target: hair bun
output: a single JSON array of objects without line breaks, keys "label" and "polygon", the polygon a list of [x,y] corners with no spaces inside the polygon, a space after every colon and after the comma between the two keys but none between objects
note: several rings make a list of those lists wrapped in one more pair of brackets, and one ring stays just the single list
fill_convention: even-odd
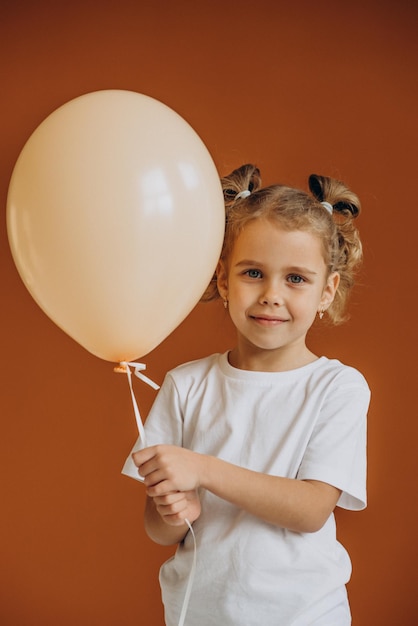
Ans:
[{"label": "hair bun", "polygon": [[339,180],[314,174],[309,175],[309,188],[313,196],[320,202],[326,202],[332,205],[335,212],[345,215],[349,214],[354,218],[358,216],[360,212],[360,203],[358,197],[343,183]]}]

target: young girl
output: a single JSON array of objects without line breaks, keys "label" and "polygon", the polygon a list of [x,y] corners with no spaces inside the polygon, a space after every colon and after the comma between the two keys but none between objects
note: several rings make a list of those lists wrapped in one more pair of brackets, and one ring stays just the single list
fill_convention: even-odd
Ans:
[{"label": "young girl", "polygon": [[351,575],[350,557],[337,540],[333,511],[336,506],[358,511],[366,506],[365,480],[366,418],[370,391],[361,373],[335,360],[313,354],[306,345],[306,336],[318,313],[321,320],[325,312],[334,323],[342,322],[347,297],[353,282],[353,273],[361,259],[361,244],[353,222],[360,209],[358,198],[339,181],[313,175],[309,180],[312,195],[281,185],[262,188],[258,168],[246,164],[222,180],[226,206],[226,236],[215,278],[203,299],[221,297],[236,328],[236,346],[226,354],[217,354],[181,366],[168,373],[146,422],[147,448],[134,452],[132,459],[147,488],[145,530],[155,542],[166,545],[179,543],[175,556],[162,566],[160,577],[167,626],[177,626],[192,562],[193,542],[186,519],[192,523],[197,543],[197,568],[185,624],[195,626],[347,626],[351,621],[345,586]]}]

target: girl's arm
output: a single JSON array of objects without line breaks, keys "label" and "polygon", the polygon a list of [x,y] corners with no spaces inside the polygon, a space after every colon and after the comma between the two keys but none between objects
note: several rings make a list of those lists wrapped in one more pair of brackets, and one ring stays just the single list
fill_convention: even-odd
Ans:
[{"label": "girl's arm", "polygon": [[[211,456],[201,454],[175,446],[160,445],[144,449],[134,454],[134,460],[144,478],[148,496],[152,498],[166,498],[174,492],[195,490],[201,487],[207,489],[217,496],[260,518],[269,523],[283,527],[296,532],[315,532],[322,527],[334,509],[341,494],[340,490],[326,483],[312,480],[299,480],[273,476],[245,469]],[[181,522],[186,517],[182,511],[177,511],[168,502],[166,512],[170,511],[170,523]]]}]

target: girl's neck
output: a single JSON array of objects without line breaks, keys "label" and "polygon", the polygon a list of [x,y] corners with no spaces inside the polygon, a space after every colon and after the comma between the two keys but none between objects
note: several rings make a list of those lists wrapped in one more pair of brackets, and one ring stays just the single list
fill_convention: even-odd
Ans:
[{"label": "girl's neck", "polygon": [[288,371],[302,367],[316,360],[318,356],[311,352],[306,346],[297,348],[270,350],[259,349],[255,347],[249,350],[247,345],[243,351],[242,346],[238,345],[232,350],[231,350],[228,357],[230,365],[239,369],[251,371],[276,372]]}]

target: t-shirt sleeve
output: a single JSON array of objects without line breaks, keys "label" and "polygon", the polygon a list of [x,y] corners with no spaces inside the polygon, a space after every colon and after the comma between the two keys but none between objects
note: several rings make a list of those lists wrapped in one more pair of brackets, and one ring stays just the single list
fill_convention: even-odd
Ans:
[{"label": "t-shirt sleeve", "polygon": [[318,420],[312,434],[298,472],[298,478],[322,481],[332,485],[343,491],[336,505],[349,510],[360,510],[365,508],[367,503],[366,490],[366,431],[367,415],[370,399],[370,391],[365,380],[360,373],[350,367],[337,377],[329,389],[323,403]]},{"label": "t-shirt sleeve", "polygon": [[167,374],[154,402],[151,409],[144,426],[146,439],[144,443],[139,436],[126,460],[121,473],[137,480],[141,480],[138,470],[133,461],[132,454],[142,448],[164,443],[182,446],[182,416],[178,399],[178,393],[174,382],[170,374]]}]

